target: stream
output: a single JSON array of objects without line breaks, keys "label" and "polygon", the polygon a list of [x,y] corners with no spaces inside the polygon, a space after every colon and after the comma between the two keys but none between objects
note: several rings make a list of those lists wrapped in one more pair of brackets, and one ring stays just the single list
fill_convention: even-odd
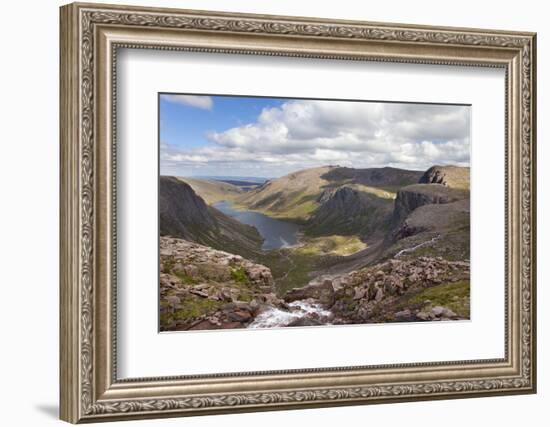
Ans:
[{"label": "stream", "polygon": [[[262,250],[275,250],[296,245],[299,241],[300,226],[294,223],[273,218],[259,212],[247,210],[239,210],[234,208],[230,202],[223,201],[212,204],[216,209],[242,223],[255,227],[264,239]],[[318,304],[309,300],[298,300],[288,304],[288,310],[272,307],[259,314],[248,327],[253,329],[292,326],[308,326],[316,324],[329,324],[333,314]],[[293,260],[287,256],[289,267],[284,278],[294,266]]]},{"label": "stream", "polygon": [[292,323],[304,319],[313,319],[321,322],[324,324],[329,324],[328,320],[332,313],[328,310],[324,309],[321,305],[303,300],[298,300],[288,304],[289,308],[288,311],[273,307],[259,314],[249,326],[248,324],[248,328],[264,328],[283,327],[288,326]]}]

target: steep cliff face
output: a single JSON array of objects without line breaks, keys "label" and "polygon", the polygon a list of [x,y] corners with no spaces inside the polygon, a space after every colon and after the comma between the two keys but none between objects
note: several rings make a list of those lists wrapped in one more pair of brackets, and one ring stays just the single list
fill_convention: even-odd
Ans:
[{"label": "steep cliff face", "polygon": [[403,186],[417,183],[423,172],[398,169],[389,167],[380,168],[357,169],[335,166],[325,166],[298,171],[279,178],[270,180],[261,186],[238,197],[235,201],[250,209],[259,210],[270,216],[305,222],[313,217],[324,201],[321,197],[333,197],[330,191],[348,187],[376,195],[381,198],[391,198],[393,193]]},{"label": "steep cliff face", "polygon": [[463,189],[470,189],[470,167],[446,166],[433,166],[426,171],[419,180],[419,183],[430,184],[441,184],[450,188]]},{"label": "steep cliff face", "polygon": [[398,191],[395,202],[392,220],[392,224],[395,226],[399,225],[410,214],[416,209],[422,206],[427,205],[445,204],[466,198],[468,194],[462,191],[453,189],[442,184],[416,184],[405,187]]},{"label": "steep cliff face", "polygon": [[345,186],[335,189],[325,190],[318,198],[319,207],[309,221],[306,229],[308,233],[313,235],[348,234],[357,234],[361,236],[371,235],[376,232],[382,232],[390,217],[391,211],[391,201],[385,200],[374,195]]},{"label": "steep cliff face", "polygon": [[188,184],[173,177],[162,176],[160,179],[159,196],[160,235],[168,235],[207,245],[216,248],[230,250],[248,255],[259,250],[263,239],[255,228],[241,223],[225,215],[216,209],[206,204],[202,198],[198,196]]},{"label": "steep cliff face", "polygon": [[192,188],[186,183],[180,181],[173,177],[160,176],[159,200],[160,230],[161,235],[169,235],[176,236],[190,240],[200,240],[200,234],[216,228],[216,221],[208,207],[202,198],[196,195]]}]

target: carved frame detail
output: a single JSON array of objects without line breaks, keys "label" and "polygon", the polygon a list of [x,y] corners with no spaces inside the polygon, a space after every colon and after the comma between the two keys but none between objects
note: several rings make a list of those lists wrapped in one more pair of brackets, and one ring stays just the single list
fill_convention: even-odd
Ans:
[{"label": "carved frame detail", "polygon": [[[275,17],[78,4],[71,4],[61,9],[62,33],[61,117],[62,135],[62,191],[61,210],[62,268],[61,291],[61,417],[70,422],[108,420],[135,417],[152,417],[265,409],[276,409],[419,399],[484,395],[498,393],[527,393],[535,391],[535,181],[535,34],[349,22],[333,22],[300,18]],[[189,48],[200,51],[368,60],[383,60],[416,63],[468,64],[482,66],[506,66],[509,79],[518,92],[513,105],[508,105],[509,119],[515,114],[520,122],[508,132],[512,147],[520,155],[520,168],[511,177],[511,186],[517,186],[520,208],[514,223],[522,237],[513,244],[520,260],[518,287],[509,289],[519,295],[517,317],[506,317],[517,326],[518,361],[515,375],[487,376],[466,375],[463,379],[425,381],[400,381],[398,365],[390,382],[349,386],[315,387],[308,383],[295,389],[276,389],[257,392],[236,392],[160,397],[143,395],[131,398],[108,396],[108,388],[117,388],[116,371],[116,361],[112,361],[110,386],[98,391],[97,384],[98,354],[103,350],[98,347],[95,327],[98,314],[97,287],[101,285],[94,275],[97,268],[97,166],[95,157],[97,150],[97,75],[98,71],[97,42],[101,28],[122,28],[142,30],[213,33],[241,37],[249,35],[293,39],[296,50],[212,47]],[[355,56],[349,53],[309,52],[301,48],[300,40],[318,40],[393,44],[412,49],[410,54]],[[511,56],[507,61],[459,56],[470,49],[496,51]],[[170,44],[144,44],[131,41],[112,45],[112,63],[116,62],[116,48],[127,46],[158,49],[184,49]],[[424,52],[443,46],[452,48],[446,57],[430,58]],[[112,131],[117,122],[113,107],[111,118]],[[184,379],[157,379],[164,384]],[[416,56],[414,46],[425,49]],[[443,364],[448,366],[453,370],[455,363]],[[112,89],[117,78],[113,74]],[[109,355],[116,354],[116,347]]]}]

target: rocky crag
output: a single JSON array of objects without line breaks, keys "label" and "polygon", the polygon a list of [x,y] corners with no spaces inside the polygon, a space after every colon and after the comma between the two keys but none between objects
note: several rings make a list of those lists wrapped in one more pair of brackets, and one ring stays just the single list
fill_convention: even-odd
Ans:
[{"label": "rocky crag", "polygon": [[369,323],[407,321],[446,320],[469,319],[469,280],[470,266],[468,262],[456,261],[447,261],[441,258],[420,257],[407,260],[393,259],[386,262],[338,276],[320,276],[305,287],[290,290],[284,297],[285,301],[308,300],[316,302],[329,310],[334,316],[333,324]]},{"label": "rocky crag", "polygon": [[426,171],[419,180],[419,183],[434,184],[441,184],[451,188],[464,189],[470,190],[470,167],[446,166],[433,166]]},{"label": "rocky crag", "polygon": [[326,189],[316,198],[319,206],[306,223],[305,231],[308,235],[319,236],[335,234],[344,235],[357,235],[371,237],[382,234],[389,222],[388,218],[392,208],[391,200],[384,199],[351,186],[344,185],[340,187]]},{"label": "rocky crag", "polygon": [[251,262],[243,257],[184,240],[163,235],[160,240],[160,322],[162,331],[243,328],[250,324],[263,310],[274,307],[285,307],[285,302],[274,294],[272,272],[265,266]]}]

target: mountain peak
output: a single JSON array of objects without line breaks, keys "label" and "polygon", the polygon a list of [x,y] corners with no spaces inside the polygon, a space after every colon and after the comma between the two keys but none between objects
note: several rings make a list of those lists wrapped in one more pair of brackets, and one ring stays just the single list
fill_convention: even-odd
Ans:
[{"label": "mountain peak", "polygon": [[422,176],[419,181],[420,184],[441,184],[448,187],[460,189],[470,189],[470,167],[462,167],[451,165],[444,166],[436,165],[428,169]]}]

